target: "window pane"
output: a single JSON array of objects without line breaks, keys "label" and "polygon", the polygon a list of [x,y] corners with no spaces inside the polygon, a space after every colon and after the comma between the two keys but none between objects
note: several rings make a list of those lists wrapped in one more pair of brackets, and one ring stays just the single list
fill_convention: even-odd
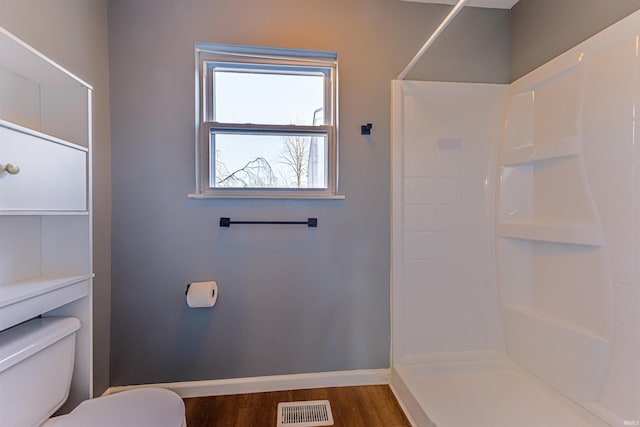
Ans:
[{"label": "window pane", "polygon": [[323,117],[322,112],[324,105],[324,75],[280,74],[239,71],[228,71],[214,70],[214,121],[228,123],[272,124],[279,125],[311,125],[318,124],[319,115]]},{"label": "window pane", "polygon": [[212,131],[210,151],[212,154],[210,187],[247,188],[306,188],[327,189],[327,135],[322,133],[314,134],[288,134],[282,135],[258,133],[244,134]]}]

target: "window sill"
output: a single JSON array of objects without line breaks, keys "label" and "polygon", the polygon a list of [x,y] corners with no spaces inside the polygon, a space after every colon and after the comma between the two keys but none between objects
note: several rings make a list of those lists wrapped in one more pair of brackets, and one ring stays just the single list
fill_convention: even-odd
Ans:
[{"label": "window sill", "polygon": [[345,195],[314,194],[243,194],[239,193],[219,194],[195,193],[197,194],[188,194],[188,198],[193,199],[273,199],[306,200],[342,200],[347,199]]}]

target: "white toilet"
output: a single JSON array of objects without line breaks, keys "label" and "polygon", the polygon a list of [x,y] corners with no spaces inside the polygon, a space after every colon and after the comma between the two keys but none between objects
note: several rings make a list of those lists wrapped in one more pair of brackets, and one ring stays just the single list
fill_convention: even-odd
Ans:
[{"label": "white toilet", "polygon": [[141,388],[85,401],[67,415],[49,418],[68,398],[73,369],[75,348],[75,333],[80,327],[80,322],[75,317],[34,319],[6,330],[0,333],[0,423],[6,427],[186,427],[183,401],[178,395],[166,389],[152,388]]}]

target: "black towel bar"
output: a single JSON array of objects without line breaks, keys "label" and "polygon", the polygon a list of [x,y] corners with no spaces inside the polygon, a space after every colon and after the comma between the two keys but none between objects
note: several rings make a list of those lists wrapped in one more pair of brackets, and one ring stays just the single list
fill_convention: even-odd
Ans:
[{"label": "black towel bar", "polygon": [[302,225],[306,225],[309,227],[317,228],[318,224],[317,218],[309,218],[305,221],[231,221],[231,219],[227,217],[221,217],[219,223],[220,227],[230,227],[231,224],[277,224],[281,225],[283,224],[288,225],[293,224]]}]

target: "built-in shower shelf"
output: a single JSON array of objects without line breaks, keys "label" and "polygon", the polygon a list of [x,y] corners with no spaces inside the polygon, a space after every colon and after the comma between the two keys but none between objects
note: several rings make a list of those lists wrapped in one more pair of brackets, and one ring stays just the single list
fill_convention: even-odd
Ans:
[{"label": "built-in shower shelf", "polygon": [[598,225],[580,225],[529,223],[502,223],[497,226],[498,234],[503,237],[540,241],[593,246],[603,246],[603,241],[602,231]]},{"label": "built-in shower shelf", "polygon": [[595,399],[600,388],[602,379],[607,370],[610,344],[608,340],[593,332],[571,322],[548,314],[531,307],[510,305],[504,305],[503,310],[503,317],[505,321],[505,335],[509,343],[508,351],[510,358],[564,394],[578,402],[587,402]]},{"label": "built-in shower shelf", "polygon": [[607,341],[604,337],[577,324],[568,320],[550,314],[530,306],[520,305],[504,305],[503,308],[537,320],[572,332],[578,334],[588,337],[594,340],[598,340]]},{"label": "built-in shower shelf", "polygon": [[18,282],[0,285],[0,331],[7,328],[41,314],[89,295],[90,280],[94,274],[84,274],[69,276],[42,276]]},{"label": "built-in shower shelf", "polygon": [[502,152],[501,157],[501,162],[503,166],[513,166],[530,164],[536,162],[574,156],[580,154],[580,148],[579,141],[577,137],[565,138],[550,142],[526,146],[512,149]]}]

